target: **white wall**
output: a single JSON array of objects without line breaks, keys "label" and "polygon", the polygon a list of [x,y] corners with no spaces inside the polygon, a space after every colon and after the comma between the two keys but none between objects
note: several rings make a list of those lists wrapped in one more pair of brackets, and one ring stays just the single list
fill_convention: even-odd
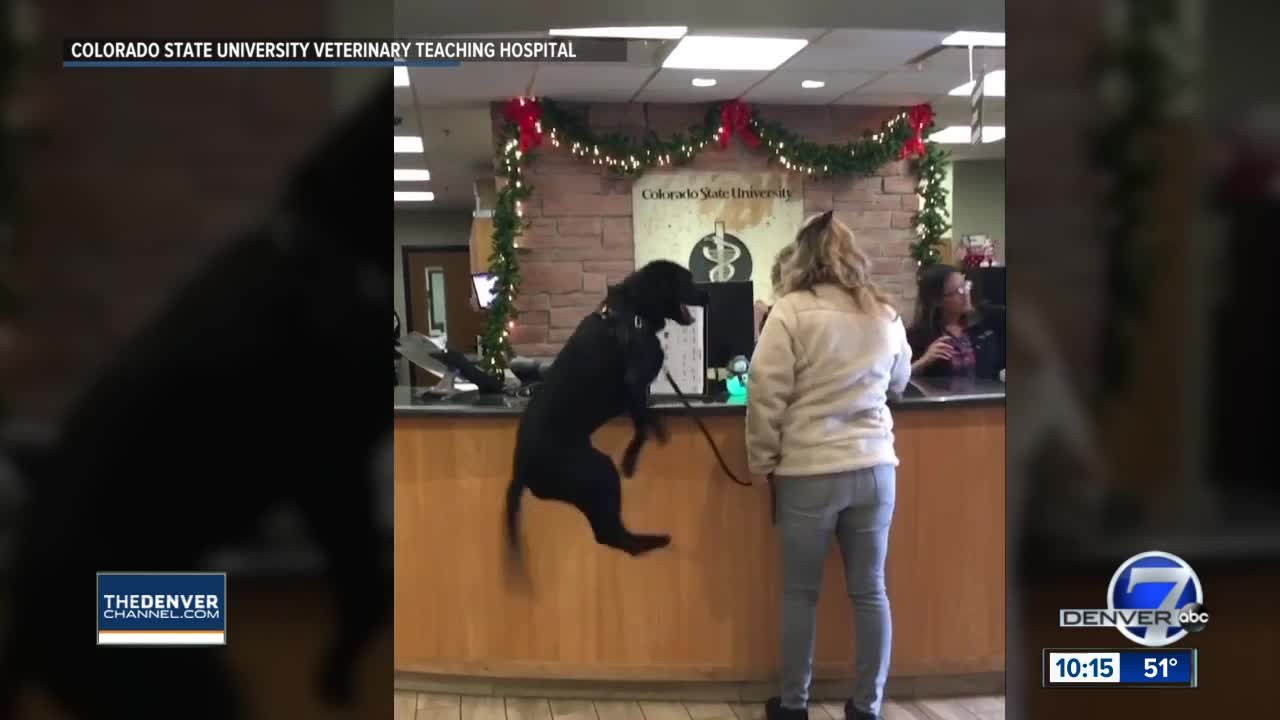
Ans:
[{"label": "white wall", "polygon": [[[402,248],[409,247],[467,246],[469,242],[472,218],[469,210],[456,211],[452,210],[428,211],[395,209],[394,214],[394,240],[393,281],[394,307],[401,319],[402,331],[406,331],[406,297],[402,259]],[[408,368],[401,362],[401,383],[408,383]]]},{"label": "white wall", "polygon": [[1006,243],[1005,230],[1005,171],[1003,159],[957,160],[951,164],[951,196],[952,228],[951,235],[957,245],[965,234],[985,233],[991,236],[996,246],[997,258],[1002,264],[1005,260]]}]

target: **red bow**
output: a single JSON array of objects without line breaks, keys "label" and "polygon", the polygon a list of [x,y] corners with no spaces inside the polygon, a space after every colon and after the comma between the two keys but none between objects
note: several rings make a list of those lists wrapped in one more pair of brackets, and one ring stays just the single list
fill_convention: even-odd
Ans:
[{"label": "red bow", "polygon": [[926,128],[930,126],[934,117],[934,112],[929,104],[921,104],[908,109],[908,122],[912,130],[912,136],[905,142],[901,152],[901,158],[918,157],[924,156],[927,152],[923,134]]},{"label": "red bow", "polygon": [[521,152],[527,152],[531,149],[541,144],[542,138],[541,118],[542,110],[540,103],[536,99],[520,97],[507,102],[504,110],[504,114],[507,120],[517,125],[519,132],[519,148]]},{"label": "red bow", "polygon": [[719,143],[722,150],[728,147],[730,136],[736,133],[749,147],[756,148],[760,143],[760,139],[751,127],[752,111],[749,105],[739,100],[733,100],[721,104],[721,125],[719,137]]}]

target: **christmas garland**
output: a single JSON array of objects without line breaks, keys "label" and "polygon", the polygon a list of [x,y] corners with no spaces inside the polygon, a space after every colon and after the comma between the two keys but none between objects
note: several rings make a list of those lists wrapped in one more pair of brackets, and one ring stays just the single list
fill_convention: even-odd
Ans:
[{"label": "christmas garland", "polygon": [[501,182],[496,201],[489,270],[495,277],[495,298],[490,307],[479,349],[487,371],[501,377],[513,352],[509,335],[519,311],[515,305],[520,283],[517,239],[525,227],[522,203],[533,191],[523,172],[544,140],[556,147],[566,146],[571,154],[622,177],[635,176],[650,169],[688,164],[711,143],[725,149],[734,135],[751,148],[763,148],[786,169],[817,177],[870,176],[886,163],[911,158],[918,178],[917,193],[924,203],[913,219],[918,235],[909,252],[921,268],[940,261],[942,237],[949,228],[946,209],[947,191],[942,182],[948,155],[939,146],[925,139],[933,127],[933,110],[927,105],[916,106],[892,118],[878,131],[856,141],[842,144],[816,144],[776,123],[764,121],[754,108],[738,100],[709,105],[701,123],[663,139],[651,131],[640,139],[619,133],[596,133],[583,117],[548,99],[516,98],[504,106],[505,125],[496,169]]}]

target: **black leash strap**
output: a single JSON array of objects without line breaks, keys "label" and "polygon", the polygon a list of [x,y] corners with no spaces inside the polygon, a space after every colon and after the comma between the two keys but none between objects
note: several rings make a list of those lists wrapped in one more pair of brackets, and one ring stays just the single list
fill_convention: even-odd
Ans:
[{"label": "black leash strap", "polygon": [[692,406],[668,370],[664,368],[665,377],[670,384],[685,407],[690,410],[691,416],[698,425],[716,457],[722,469],[729,478],[739,485],[750,486],[751,483],[740,480],[728,467],[712,437],[699,416],[695,414]]}]

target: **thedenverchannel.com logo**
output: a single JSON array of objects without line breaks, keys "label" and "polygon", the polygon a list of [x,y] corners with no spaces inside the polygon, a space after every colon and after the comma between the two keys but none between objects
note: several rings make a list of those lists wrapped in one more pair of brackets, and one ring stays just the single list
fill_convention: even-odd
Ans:
[{"label": "thedenverchannel.com logo", "polygon": [[1150,551],[1135,555],[1121,564],[1112,577],[1107,593],[1108,609],[1060,609],[1060,628],[1114,627],[1133,642],[1146,647],[1163,647],[1179,641],[1189,633],[1203,631],[1209,619],[1199,578],[1189,564],[1176,555],[1159,551]]},{"label": "thedenverchannel.com logo", "polygon": [[99,645],[136,646],[205,646],[226,644],[226,573],[148,573],[98,572],[97,577],[97,641]]}]

